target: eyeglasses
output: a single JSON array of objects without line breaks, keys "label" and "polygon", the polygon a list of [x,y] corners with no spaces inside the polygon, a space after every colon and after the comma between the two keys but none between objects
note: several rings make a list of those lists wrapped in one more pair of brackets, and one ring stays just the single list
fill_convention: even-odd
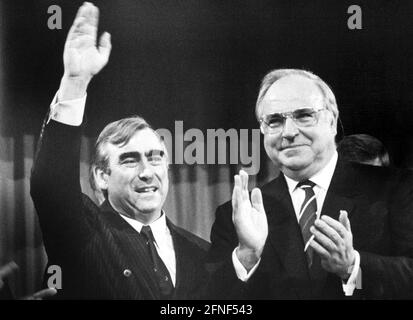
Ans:
[{"label": "eyeglasses", "polygon": [[272,134],[278,133],[282,131],[284,127],[287,118],[291,118],[298,127],[310,127],[316,125],[318,121],[318,117],[317,114],[321,111],[326,110],[326,108],[319,109],[317,110],[313,108],[302,108],[291,111],[293,112],[276,113],[265,115],[259,120],[262,133],[267,134],[267,133]]}]

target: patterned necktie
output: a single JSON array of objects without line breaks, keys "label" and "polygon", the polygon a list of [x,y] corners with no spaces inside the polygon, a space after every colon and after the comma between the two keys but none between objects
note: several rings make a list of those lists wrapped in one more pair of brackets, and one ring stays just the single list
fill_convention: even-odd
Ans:
[{"label": "patterned necktie", "polygon": [[163,298],[168,298],[171,294],[173,290],[173,286],[171,278],[167,268],[162,260],[158,254],[155,245],[155,240],[152,232],[150,226],[143,226],[140,233],[143,236],[153,263],[153,270],[155,274],[158,281],[159,287]]},{"label": "patterned necktie", "polygon": [[313,262],[313,249],[308,245],[308,241],[309,241],[312,235],[310,229],[316,219],[317,205],[315,194],[313,188],[315,185],[315,183],[309,180],[301,181],[297,186],[305,191],[305,198],[301,207],[299,217],[299,223],[301,230],[304,242],[304,246],[307,247],[306,254],[307,259],[308,267],[311,267]]}]

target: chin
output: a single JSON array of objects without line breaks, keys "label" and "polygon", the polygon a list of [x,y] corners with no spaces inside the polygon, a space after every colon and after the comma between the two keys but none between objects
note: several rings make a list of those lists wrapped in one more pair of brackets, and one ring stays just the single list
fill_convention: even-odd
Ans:
[{"label": "chin", "polygon": [[152,202],[154,201],[148,202],[144,201],[140,200],[142,201],[135,202],[137,208],[141,211],[154,211],[158,209],[159,209],[159,202]]},{"label": "chin", "polygon": [[143,213],[150,213],[159,210],[159,202],[150,201],[146,201],[141,199],[134,201],[134,207],[139,211]]},{"label": "chin", "polygon": [[295,158],[283,159],[285,161],[280,161],[281,166],[286,168],[292,171],[298,171],[303,169],[307,167],[311,164],[311,161],[308,161],[308,159],[304,159],[301,157],[293,157]]}]

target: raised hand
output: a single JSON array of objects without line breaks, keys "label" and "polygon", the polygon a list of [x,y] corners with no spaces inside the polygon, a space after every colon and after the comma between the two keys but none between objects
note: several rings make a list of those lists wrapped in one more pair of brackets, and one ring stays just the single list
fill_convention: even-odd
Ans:
[{"label": "raised hand", "polygon": [[73,24],[68,34],[65,45],[63,58],[64,64],[65,74],[70,77],[82,77],[86,78],[91,77],[99,72],[107,63],[110,55],[111,48],[110,33],[104,32],[100,38],[98,48],[96,45],[99,14],[99,9],[91,3],[85,2],[79,9]]},{"label": "raised hand", "polygon": [[65,44],[63,57],[64,65],[64,73],[59,90],[59,100],[67,100],[79,98],[84,96],[88,85],[92,77],[98,73],[108,62],[111,50],[110,33],[104,32],[100,38],[98,47],[96,46],[99,15],[99,9],[91,3],[85,2],[79,9],[73,24],[69,31]]},{"label": "raised hand", "polygon": [[253,188],[251,195],[251,202],[248,191],[248,174],[244,171],[240,169],[240,173],[234,177],[235,183],[232,196],[232,203],[233,211],[232,215],[233,221],[238,236],[239,244],[236,254],[239,260],[247,270],[250,270],[257,262],[261,256],[268,233],[268,225],[263,203],[261,192],[258,188]]}]

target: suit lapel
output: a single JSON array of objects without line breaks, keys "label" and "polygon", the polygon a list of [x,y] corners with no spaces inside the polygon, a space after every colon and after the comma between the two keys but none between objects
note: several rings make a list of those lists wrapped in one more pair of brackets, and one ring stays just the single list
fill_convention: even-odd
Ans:
[{"label": "suit lapel", "polygon": [[310,280],[304,250],[304,246],[301,233],[293,207],[292,201],[283,175],[281,174],[279,178],[270,183],[263,191],[264,205],[267,215],[269,230],[269,242],[271,246],[276,252],[289,276],[294,279],[303,279]]},{"label": "suit lapel", "polygon": [[173,223],[167,218],[167,225],[171,232],[175,252],[176,262],[176,280],[175,287],[174,298],[180,298],[181,292],[186,292],[192,281],[191,277],[194,273],[194,262],[188,249],[189,249],[185,240],[179,233],[177,229]]},{"label": "suit lapel", "polygon": [[346,210],[350,219],[354,211],[356,201],[359,195],[357,187],[357,178],[352,167],[348,163],[344,162],[339,159],[334,173],[322,208],[321,215],[327,215],[337,220],[339,220],[340,210]]}]

